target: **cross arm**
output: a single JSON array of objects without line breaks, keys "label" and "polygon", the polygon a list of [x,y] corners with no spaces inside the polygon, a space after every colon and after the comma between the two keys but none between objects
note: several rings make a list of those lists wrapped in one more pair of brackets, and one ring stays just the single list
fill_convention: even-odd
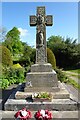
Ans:
[{"label": "cross arm", "polygon": [[53,16],[51,15],[47,15],[46,18],[46,26],[52,26],[53,24]]},{"label": "cross arm", "polygon": [[36,26],[37,22],[36,23],[37,19],[35,15],[31,15],[33,16],[30,16],[30,26]]}]

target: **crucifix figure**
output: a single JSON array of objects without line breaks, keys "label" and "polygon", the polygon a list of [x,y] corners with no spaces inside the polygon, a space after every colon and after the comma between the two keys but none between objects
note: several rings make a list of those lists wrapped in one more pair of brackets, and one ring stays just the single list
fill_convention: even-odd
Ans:
[{"label": "crucifix figure", "polygon": [[45,7],[43,6],[39,7],[37,7],[37,13],[35,17],[35,15],[31,16],[30,17],[30,26],[36,26],[36,63],[41,64],[47,63],[47,57],[46,42],[46,26],[52,26],[53,22],[52,24],[52,15],[47,15],[46,17],[45,12]]}]

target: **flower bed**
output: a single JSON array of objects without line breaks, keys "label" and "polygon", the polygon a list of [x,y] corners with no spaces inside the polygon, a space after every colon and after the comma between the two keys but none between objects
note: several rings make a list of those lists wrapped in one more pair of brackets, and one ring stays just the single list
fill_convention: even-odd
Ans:
[{"label": "flower bed", "polygon": [[49,93],[45,93],[47,92],[43,93],[45,92],[41,93],[36,93],[32,96],[33,102],[51,102],[52,100],[52,95]]}]

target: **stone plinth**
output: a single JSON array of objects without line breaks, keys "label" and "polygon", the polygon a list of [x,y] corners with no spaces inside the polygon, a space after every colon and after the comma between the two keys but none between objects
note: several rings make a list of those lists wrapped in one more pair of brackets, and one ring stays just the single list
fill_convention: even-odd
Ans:
[{"label": "stone plinth", "polygon": [[[52,65],[49,63],[45,64],[35,64],[31,66],[31,72],[52,72]],[[55,72],[55,74],[56,74],[56,73]]]},{"label": "stone plinth", "polygon": [[44,91],[48,92],[49,90],[49,92],[54,91],[54,89],[58,91],[59,90],[58,86],[58,82],[56,73],[53,69],[52,71],[52,67],[51,64],[47,63],[48,64],[35,64],[31,66],[31,72],[29,73],[27,73],[27,82],[29,82],[30,81],[32,86],[29,87],[29,85],[28,87],[26,82],[26,86],[25,90],[26,92],[29,91],[27,92],[31,91],[30,92],[34,91],[34,92],[38,91],[42,92],[40,91]]},{"label": "stone plinth", "polygon": [[20,86],[17,87],[15,91],[13,91],[9,98],[6,102],[4,108],[4,109],[9,111],[9,110],[13,111],[17,111],[23,108],[24,107],[25,107],[30,110],[32,111],[36,111],[40,109],[48,109],[54,111],[54,110],[58,111],[62,111],[63,109],[63,111],[70,110],[68,111],[75,110],[79,110],[80,106],[80,103],[76,102],[70,95],[70,99],[69,96],[70,94],[66,90],[62,83],[59,82],[59,85],[60,91],[58,92],[53,93],[55,92],[50,93],[54,96],[53,97],[52,102],[35,102],[27,101],[26,97],[29,96],[31,96],[34,92],[34,90],[31,94],[31,92],[27,93],[29,92],[21,92],[21,90],[23,86],[22,87]]}]

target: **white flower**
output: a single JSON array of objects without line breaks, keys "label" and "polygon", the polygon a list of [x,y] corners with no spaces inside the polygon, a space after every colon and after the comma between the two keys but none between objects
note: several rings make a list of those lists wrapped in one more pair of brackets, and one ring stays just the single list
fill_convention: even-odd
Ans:
[{"label": "white flower", "polygon": [[37,97],[38,95],[38,93],[34,93],[33,95],[32,93],[32,97]]},{"label": "white flower", "polygon": [[40,113],[40,115],[41,113],[44,118],[45,114],[45,110],[41,110]]},{"label": "white flower", "polygon": [[23,115],[24,117],[27,116],[28,112],[24,110],[21,110],[22,117]]}]

